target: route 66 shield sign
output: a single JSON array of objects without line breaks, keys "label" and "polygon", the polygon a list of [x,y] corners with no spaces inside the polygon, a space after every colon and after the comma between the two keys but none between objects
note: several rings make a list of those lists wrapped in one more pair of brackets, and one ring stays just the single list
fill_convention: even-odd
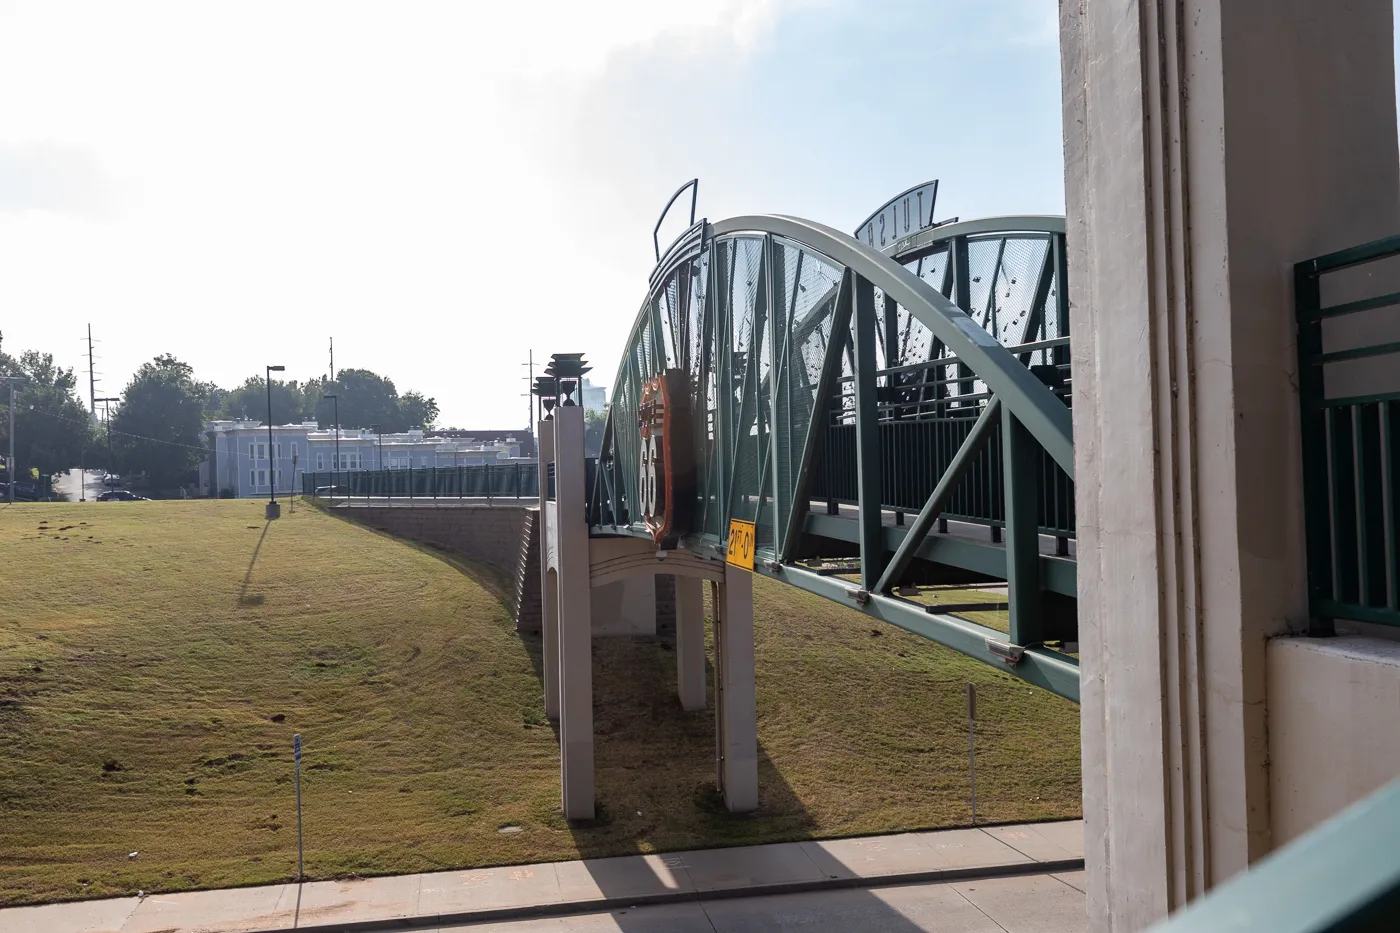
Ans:
[{"label": "route 66 shield sign", "polygon": [[640,432],[639,493],[641,518],[660,549],[672,549],[682,534],[688,533],[695,493],[695,468],[688,373],[679,369],[671,369],[647,381],[643,386],[639,410]]}]

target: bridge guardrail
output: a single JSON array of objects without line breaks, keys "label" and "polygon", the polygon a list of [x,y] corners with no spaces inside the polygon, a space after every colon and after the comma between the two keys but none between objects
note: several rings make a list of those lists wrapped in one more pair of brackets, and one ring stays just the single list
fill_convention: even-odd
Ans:
[{"label": "bridge guardrail", "polygon": [[536,498],[538,494],[538,463],[531,461],[519,461],[511,463],[447,467],[409,468],[385,470],[305,472],[302,476],[302,495],[321,498],[430,499],[495,498]]}]

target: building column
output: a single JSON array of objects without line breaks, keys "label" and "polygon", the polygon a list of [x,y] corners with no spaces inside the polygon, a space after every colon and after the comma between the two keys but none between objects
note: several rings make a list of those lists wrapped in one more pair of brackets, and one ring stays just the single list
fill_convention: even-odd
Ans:
[{"label": "building column", "polygon": [[715,649],[716,707],[721,786],[727,808],[732,812],[750,811],[758,806],[756,722],[756,696],[752,583],[753,573],[726,565],[724,582],[718,586],[715,617]]},{"label": "building column", "polygon": [[1291,264],[1400,230],[1391,1],[1306,0],[1125,0],[1060,5],[1075,432],[1084,805],[1090,930],[1140,931],[1269,852],[1271,840],[1266,721],[1265,639],[1305,623],[1306,605]]},{"label": "building column", "polygon": [[674,576],[675,597],[677,685],[678,695],[682,708],[687,711],[703,710],[706,705],[703,580],[684,576]]},{"label": "building column", "polygon": [[542,670],[546,715],[552,722],[559,719],[559,628],[557,580],[550,577],[551,528],[546,504],[548,465],[554,458],[554,433],[552,421],[542,420],[536,425],[539,501],[539,566],[541,593],[542,627]]},{"label": "building column", "polygon": [[562,801],[565,819],[590,820],[595,816],[592,666],[591,661],[592,630],[589,538],[586,522],[584,435],[583,409],[577,405],[556,407],[553,418],[554,438],[557,590],[559,705]]}]

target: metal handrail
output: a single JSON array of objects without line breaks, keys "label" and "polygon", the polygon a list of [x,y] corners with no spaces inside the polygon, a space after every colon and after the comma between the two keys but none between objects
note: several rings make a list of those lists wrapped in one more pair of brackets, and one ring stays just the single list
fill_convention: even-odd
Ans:
[{"label": "metal handrail", "polygon": [[1394,841],[1400,834],[1400,781],[1395,781],[1270,855],[1153,928],[1150,933],[1355,933],[1380,933],[1395,930],[1400,910],[1400,848]]}]

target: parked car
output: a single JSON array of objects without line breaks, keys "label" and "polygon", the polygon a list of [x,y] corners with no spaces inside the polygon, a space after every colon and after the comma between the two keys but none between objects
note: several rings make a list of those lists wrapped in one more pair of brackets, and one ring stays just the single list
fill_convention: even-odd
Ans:
[{"label": "parked car", "polygon": [[[19,501],[38,501],[39,497],[32,484],[18,482],[14,484],[14,500]],[[9,484],[0,482],[0,500],[10,500],[10,489]]]},{"label": "parked car", "polygon": [[347,487],[341,486],[327,486],[315,487],[315,497],[349,497],[350,491]]},{"label": "parked car", "polygon": [[124,489],[113,489],[102,493],[98,496],[96,501],[102,502],[111,501],[152,501],[147,497],[140,496]]},{"label": "parked car", "polygon": [[103,484],[109,487],[116,487],[121,485],[121,477],[118,475],[109,473],[104,476]]}]

